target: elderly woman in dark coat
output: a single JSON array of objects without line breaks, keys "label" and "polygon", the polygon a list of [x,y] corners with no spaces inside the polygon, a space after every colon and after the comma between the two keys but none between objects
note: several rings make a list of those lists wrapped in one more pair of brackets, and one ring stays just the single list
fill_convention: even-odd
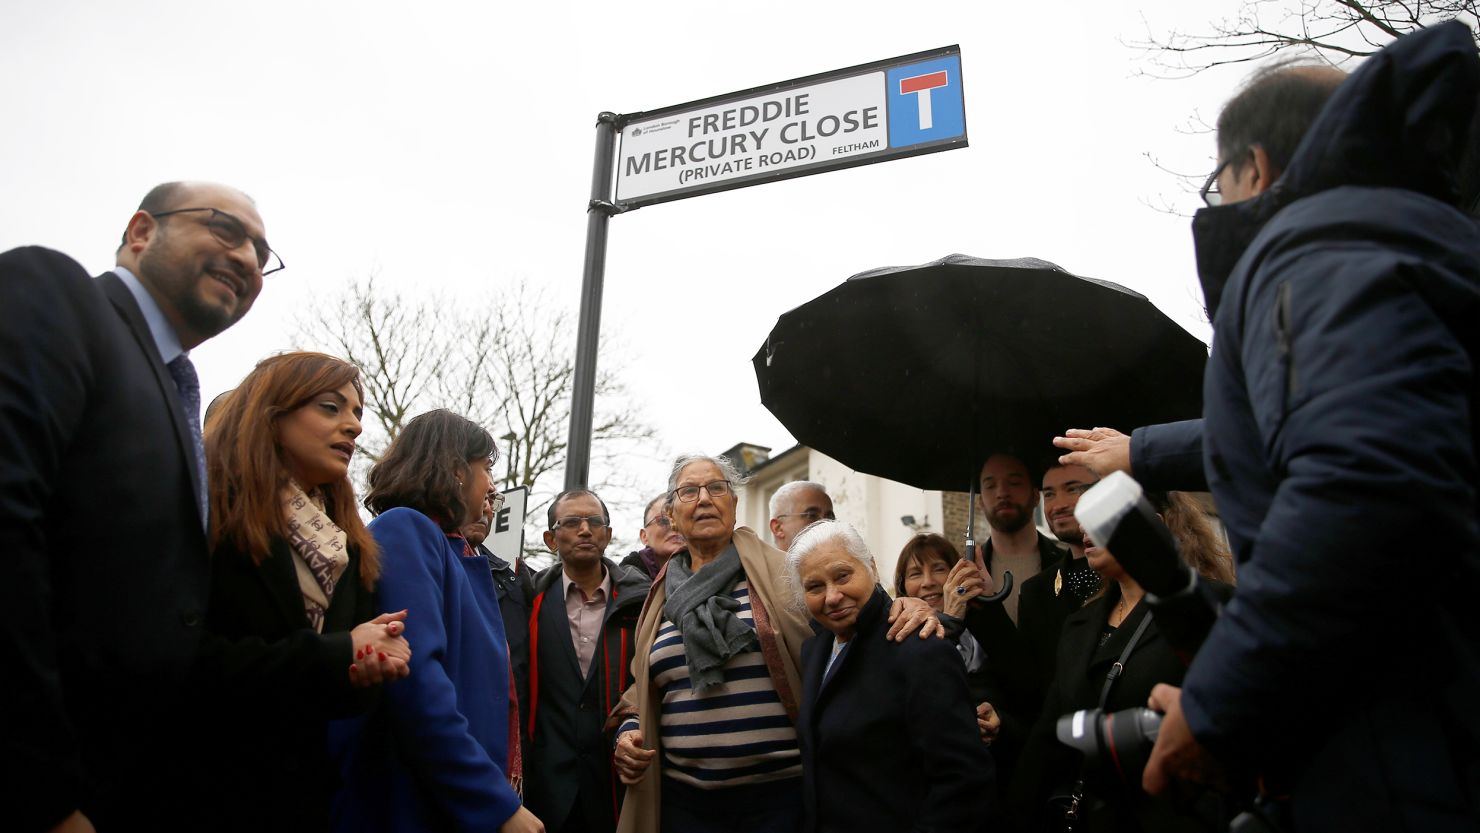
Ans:
[{"label": "elderly woman in dark coat", "polygon": [[[784,554],[760,540],[752,529],[736,526],[737,487],[745,481],[725,457],[679,456],[671,472],[665,510],[687,547],[671,557],[655,581],[636,628],[633,669],[635,681],[613,714],[618,738],[612,762],[627,788],[617,833],[703,833],[707,831],[795,831],[802,817],[802,762],[795,726],[801,644],[811,633],[805,616],[791,604],[792,597],[782,582]],[[891,612],[894,636],[911,643],[943,631],[928,606],[918,600],[902,600]],[[960,666],[949,643],[938,644]]]},{"label": "elderly woman in dark coat", "polygon": [[798,732],[802,744],[806,831],[985,831],[993,810],[994,766],[985,744],[980,741],[964,666],[952,642],[941,640],[910,640],[895,646],[887,645],[885,616],[891,600],[877,581],[872,556],[853,527],[834,521],[819,521],[802,532],[787,555],[787,569],[797,600],[811,614],[817,634],[802,647],[802,692]]}]

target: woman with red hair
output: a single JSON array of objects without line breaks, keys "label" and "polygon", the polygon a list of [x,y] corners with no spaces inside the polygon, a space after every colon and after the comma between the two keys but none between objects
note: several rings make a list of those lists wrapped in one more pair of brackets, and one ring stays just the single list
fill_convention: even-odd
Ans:
[{"label": "woman with red hair", "polygon": [[204,830],[325,831],[335,779],[326,749],[329,719],[356,713],[369,707],[370,687],[406,676],[411,651],[403,635],[405,612],[377,616],[373,592],[379,572],[379,551],[359,515],[348,471],[361,427],[362,393],[356,366],[320,353],[294,352],[266,358],[231,392],[212,405],[204,430],[211,512],[212,590],[196,675],[201,750],[205,759],[197,789]]}]

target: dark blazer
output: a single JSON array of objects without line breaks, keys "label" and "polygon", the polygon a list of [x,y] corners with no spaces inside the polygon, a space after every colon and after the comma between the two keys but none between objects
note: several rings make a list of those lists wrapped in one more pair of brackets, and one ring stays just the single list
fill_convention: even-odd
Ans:
[{"label": "dark blazer", "polygon": [[[194,723],[199,754],[196,771],[204,776],[195,788],[202,800],[203,827],[226,831],[323,831],[329,828],[329,803],[338,779],[328,757],[326,736],[329,719],[369,710],[379,689],[351,687],[347,669],[354,660],[350,630],[377,615],[372,594],[361,585],[359,552],[351,547],[349,564],[337,583],[321,634],[312,629],[306,616],[294,564],[295,555],[285,541],[274,539],[268,556],[257,566],[248,555],[223,546],[213,553],[212,591],[206,633],[193,677],[200,718]],[[253,797],[250,803],[237,800],[245,792]]]},{"label": "dark blazer", "polygon": [[600,642],[588,669],[580,669],[571,636],[562,587],[563,572],[559,562],[537,575],[534,586],[535,594],[529,626],[532,653],[529,746],[526,755],[526,804],[550,831],[560,831],[575,813],[583,818],[582,829],[595,833],[615,830],[623,789],[611,766],[612,753],[604,729],[606,718],[633,680],[630,669],[633,650],[633,632],[650,584],[644,571],[619,566],[609,559],[604,560],[613,585],[603,620]]},{"label": "dark blazer", "polygon": [[[1149,610],[1147,603],[1138,604],[1103,646],[1098,644],[1111,612],[1121,599],[1118,585],[1111,585],[1105,594],[1065,619],[1057,653],[1055,678],[1048,689],[1041,715],[1034,725],[1008,794],[1013,813],[1018,819],[1035,820],[1046,814],[1049,796],[1065,793],[1081,771],[1081,755],[1058,741],[1055,732],[1058,719],[1077,710],[1097,708],[1107,676]],[[1088,821],[1084,830],[1215,830],[1196,818],[1175,813],[1167,802],[1150,800],[1140,788],[1139,771],[1128,784],[1117,779],[1108,767],[1085,768],[1086,793],[1108,803],[1102,815]],[[1163,637],[1153,619],[1139,638],[1110,694],[1105,710],[1110,712],[1145,706],[1152,688],[1159,683],[1179,685],[1187,669]],[[1225,600],[1232,592],[1228,586],[1208,581]],[[1042,829],[1031,820],[1027,829]]]},{"label": "dark blazer", "polygon": [[5,572],[0,594],[8,625],[0,631],[0,706],[7,774],[0,782],[0,801],[9,831],[46,830],[74,810],[82,809],[100,829],[166,829],[191,826],[170,809],[177,795],[184,682],[199,639],[208,594],[209,564],[203,526],[196,500],[194,451],[178,396],[138,306],[122,281],[111,273],[91,280],[78,264],[58,252],[32,247],[0,254],[0,546]]},{"label": "dark blazer", "polygon": [[496,555],[481,543],[475,550],[488,558],[509,650],[509,657],[520,714],[521,742],[526,748],[529,743],[528,731],[529,685],[529,615],[533,594],[533,574],[522,558],[516,558],[512,564]]},{"label": "dark blazer", "polygon": [[856,632],[823,679],[834,639],[824,631],[802,645],[802,698],[798,724],[803,760],[806,828],[809,833],[876,831],[985,831],[995,807],[994,766],[987,747],[980,739],[961,658],[949,641],[911,639],[891,644],[886,637],[889,596],[878,587],[860,615]]}]

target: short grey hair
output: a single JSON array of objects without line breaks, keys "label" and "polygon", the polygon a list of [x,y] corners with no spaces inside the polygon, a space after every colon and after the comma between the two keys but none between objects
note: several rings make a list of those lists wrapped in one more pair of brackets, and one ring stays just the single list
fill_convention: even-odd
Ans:
[{"label": "short grey hair", "polygon": [[677,488],[678,480],[683,470],[688,466],[695,463],[706,462],[716,466],[720,471],[724,479],[735,489],[748,483],[748,478],[741,474],[738,469],[730,459],[722,455],[715,456],[690,453],[679,455],[673,463],[667,483],[668,490],[666,494],[665,509],[673,504],[673,493]]},{"label": "short grey hair", "polygon": [[796,609],[806,610],[805,598],[800,577],[800,566],[804,560],[822,545],[828,543],[836,543],[865,566],[877,585],[878,577],[874,557],[861,536],[853,526],[845,522],[823,519],[808,525],[794,540],[785,558],[786,580],[791,589]]},{"label": "short grey hair", "polygon": [[824,495],[828,495],[824,486],[816,482],[804,480],[798,480],[783,484],[772,496],[769,503],[769,518],[774,519],[780,514],[780,510],[784,502],[788,501],[795,497],[798,493],[809,490],[816,490]]}]

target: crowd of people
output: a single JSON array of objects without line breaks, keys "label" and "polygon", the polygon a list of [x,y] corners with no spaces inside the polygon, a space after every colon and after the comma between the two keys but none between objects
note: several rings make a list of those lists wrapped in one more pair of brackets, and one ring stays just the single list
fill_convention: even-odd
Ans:
[{"label": "crowd of people", "polygon": [[[0,549],[12,569],[3,600],[4,826],[17,831],[769,831],[1224,830],[1236,816],[1270,830],[1473,830],[1480,819],[1480,613],[1466,598],[1480,576],[1476,403],[1480,308],[1480,225],[1475,222],[1480,59],[1468,29],[1449,23],[1400,39],[1349,76],[1330,67],[1279,66],[1256,73],[1217,121],[1218,160],[1193,229],[1215,337],[1201,420],[1120,430],[1065,427],[1038,448],[999,448],[980,462],[980,505],[992,534],[974,553],[930,533],[907,542],[888,591],[868,547],[818,482],[791,482],[772,495],[768,531],[736,525],[740,473],[724,456],[682,455],[641,516],[640,549],[620,561],[608,554],[615,519],[594,490],[566,490],[548,504],[543,541],[557,562],[539,574],[484,544],[503,499],[491,474],[499,451],[487,428],[443,409],[412,418],[372,467],[362,496],[348,476],[367,403],[357,367],[330,355],[296,351],[268,357],[205,413],[189,351],[246,316],[278,259],[251,197],[224,185],[174,182],[153,188],[127,222],[113,270],[94,279],[66,255],[33,246],[0,255]],[[1194,652],[1176,635],[1176,596],[1155,596],[1078,518],[1079,502],[1115,471],[1135,476],[1218,618]],[[1119,714],[1150,705],[1161,718],[1144,770],[1081,755],[1058,737],[1060,718],[1083,709]],[[1227,537],[1189,492],[1210,491]]]}]

